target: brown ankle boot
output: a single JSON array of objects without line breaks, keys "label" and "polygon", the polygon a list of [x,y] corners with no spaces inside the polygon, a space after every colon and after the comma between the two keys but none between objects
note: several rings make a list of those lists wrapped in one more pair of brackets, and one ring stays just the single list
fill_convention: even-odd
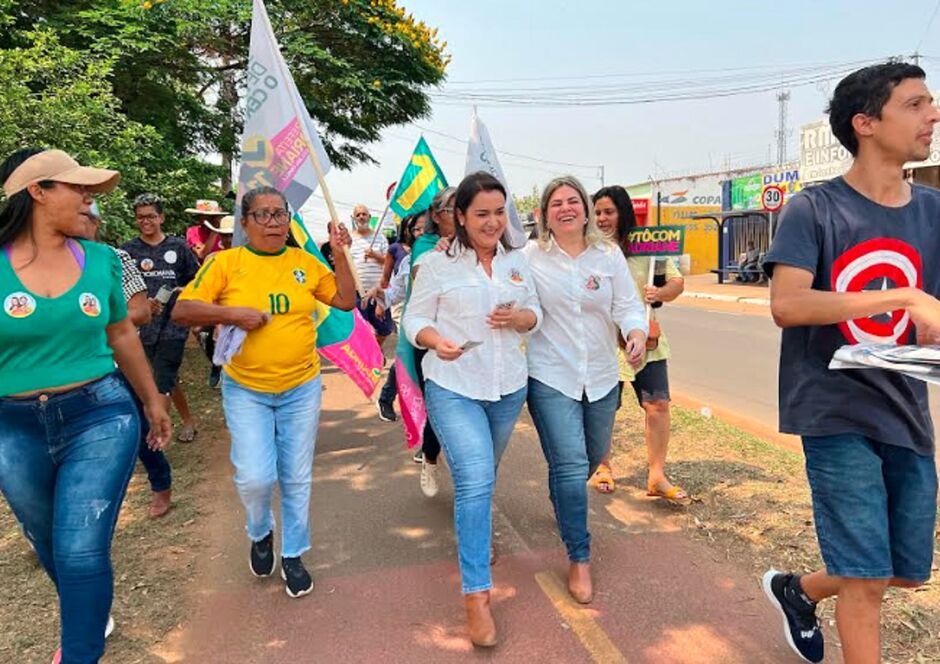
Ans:
[{"label": "brown ankle boot", "polygon": [[149,516],[152,518],[159,518],[165,516],[171,508],[171,501],[172,489],[167,490],[158,492],[153,492],[152,499],[149,509]]},{"label": "brown ankle boot", "polygon": [[580,604],[589,604],[593,598],[593,587],[589,562],[578,563],[572,562],[570,565],[568,579],[568,587],[570,595]]},{"label": "brown ankle boot", "polygon": [[467,615],[467,620],[471,643],[479,647],[491,647],[496,645],[497,641],[496,627],[490,609],[490,593],[488,590],[464,595],[464,602]]}]

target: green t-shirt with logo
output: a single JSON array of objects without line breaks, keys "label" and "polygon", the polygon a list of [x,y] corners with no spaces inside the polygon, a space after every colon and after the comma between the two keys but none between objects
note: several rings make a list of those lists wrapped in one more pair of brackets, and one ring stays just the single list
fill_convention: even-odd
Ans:
[{"label": "green t-shirt with logo", "polygon": [[84,254],[84,264],[80,279],[60,297],[46,298],[32,293],[21,282],[12,267],[7,252],[0,252],[0,397],[96,379],[114,371],[113,353],[107,342],[106,327],[127,317],[127,309],[122,290],[122,266],[117,254],[107,246],[87,241],[80,241]]}]

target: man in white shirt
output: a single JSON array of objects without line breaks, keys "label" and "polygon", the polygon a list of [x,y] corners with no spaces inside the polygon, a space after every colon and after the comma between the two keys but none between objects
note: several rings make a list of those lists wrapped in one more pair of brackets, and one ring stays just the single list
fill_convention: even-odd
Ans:
[{"label": "man in white shirt", "polygon": [[[388,248],[388,241],[381,233],[377,234],[373,243],[374,233],[370,226],[371,213],[365,205],[359,204],[354,208],[352,216],[355,231],[352,235],[350,250],[363,290],[368,291],[377,286],[381,281],[385,258]],[[382,316],[377,315],[375,298],[360,299],[357,295],[357,306],[375,331],[377,341],[380,346],[395,329],[390,310],[385,310]]]}]

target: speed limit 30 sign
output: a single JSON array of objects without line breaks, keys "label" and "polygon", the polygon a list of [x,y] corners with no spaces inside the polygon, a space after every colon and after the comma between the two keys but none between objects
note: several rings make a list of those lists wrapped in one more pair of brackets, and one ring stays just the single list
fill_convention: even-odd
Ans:
[{"label": "speed limit 30 sign", "polygon": [[762,190],[761,201],[763,209],[770,212],[775,212],[781,209],[784,203],[784,191],[782,187],[775,185],[768,185]]}]

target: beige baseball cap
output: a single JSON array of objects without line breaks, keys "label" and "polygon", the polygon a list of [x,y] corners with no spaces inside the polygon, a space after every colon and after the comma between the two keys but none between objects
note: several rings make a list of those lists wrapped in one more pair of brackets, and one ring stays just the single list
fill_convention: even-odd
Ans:
[{"label": "beige baseball cap", "polygon": [[27,159],[8,177],[3,186],[5,195],[9,198],[32,184],[43,181],[51,181],[85,186],[90,191],[96,193],[104,193],[112,191],[121,179],[120,173],[113,170],[82,166],[63,150],[46,150]]}]

